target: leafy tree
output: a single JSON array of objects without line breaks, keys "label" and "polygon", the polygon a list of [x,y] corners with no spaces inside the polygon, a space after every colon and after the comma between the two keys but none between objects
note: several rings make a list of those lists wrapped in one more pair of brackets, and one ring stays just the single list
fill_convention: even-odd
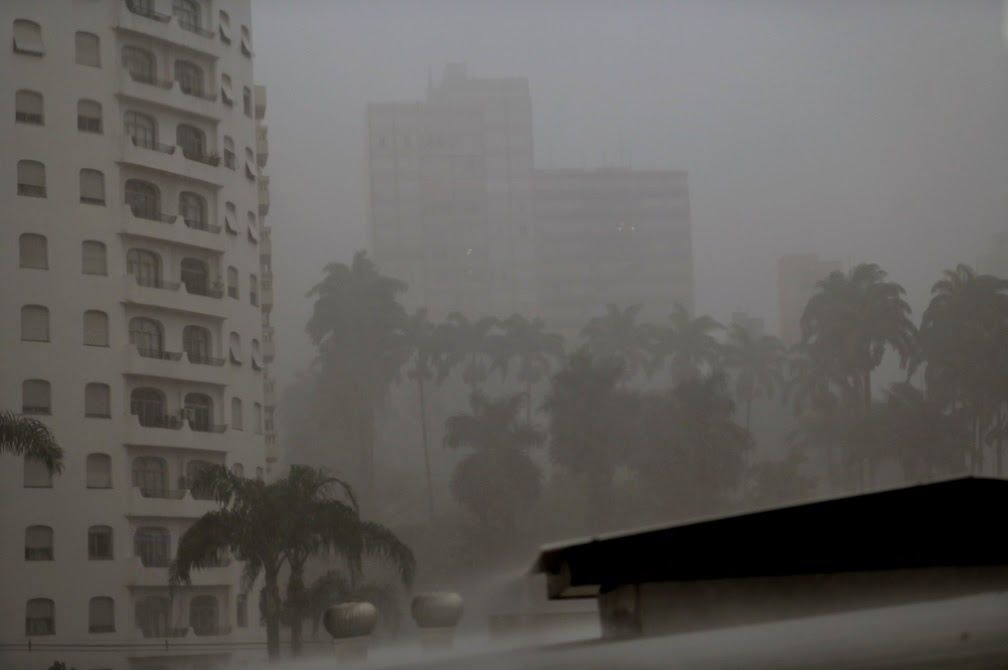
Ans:
[{"label": "leafy tree", "polygon": [[745,429],[750,430],[752,401],[756,397],[764,395],[771,398],[784,384],[784,349],[779,339],[771,335],[754,334],[739,324],[734,324],[729,332],[727,341],[724,347],[724,366],[735,373],[735,396],[745,404]]},{"label": "leafy tree", "polygon": [[668,357],[671,376],[674,384],[700,376],[704,370],[711,371],[717,366],[721,356],[721,346],[713,334],[724,327],[710,316],[692,317],[684,305],[677,303],[673,312],[670,316],[671,325],[658,328],[657,352],[659,360],[663,361]]},{"label": "leafy tree", "polygon": [[454,471],[451,484],[453,496],[480,520],[488,538],[492,538],[497,529],[506,540],[514,535],[516,516],[521,507],[537,498],[540,491],[540,473],[528,454],[528,448],[541,445],[544,435],[520,417],[523,398],[520,393],[493,400],[477,390],[470,396],[470,411],[450,417],[445,422],[444,445],[450,448],[472,448],[473,452],[460,461]]},{"label": "leafy tree", "polygon": [[362,250],[355,254],[351,264],[331,263],[326,266],[324,279],[307,294],[316,299],[306,330],[317,349],[322,387],[333,403],[332,410],[339,414],[351,442],[357,451],[357,465],[368,494],[373,490],[374,465],[373,460],[376,414],[392,381],[397,377],[406,355],[401,330],[405,313],[397,298],[407,288],[403,282],[381,274]]},{"label": "leafy tree", "polygon": [[267,631],[267,649],[270,660],[279,658],[279,628],[282,612],[279,582],[280,571],[286,565],[290,572],[287,587],[287,604],[296,615],[291,618],[291,648],[296,656],[301,650],[301,626],[307,606],[303,577],[305,564],[310,557],[335,555],[345,561],[352,574],[359,574],[363,556],[372,556],[394,564],[405,584],[410,584],[416,567],[412,552],[384,526],[361,520],[356,500],[349,485],[318,470],[303,466],[292,466],[287,476],[271,483],[239,477],[222,466],[213,466],[197,476],[194,487],[210,492],[221,508],[205,514],[186,530],[179,540],[176,556],[169,569],[169,583],[173,586],[190,583],[192,570],[216,566],[228,551],[244,563],[243,582],[247,591],[262,574],[264,581],[260,602]]},{"label": "leafy tree", "polygon": [[499,323],[495,317],[483,317],[472,321],[459,311],[449,314],[445,322],[438,327],[438,334],[445,346],[445,355],[442,361],[442,377],[455,367],[462,365],[461,379],[469,387],[471,391],[478,390],[486,380],[489,374],[488,357],[490,353],[490,332]]},{"label": "leafy tree", "polygon": [[[992,435],[989,428],[997,424],[1008,396],[1005,380],[1008,374],[1008,281],[989,275],[977,274],[970,266],[960,264],[953,270],[947,270],[932,289],[932,298],[922,318],[919,349],[912,370],[925,363],[924,379],[929,395],[944,402],[967,419],[972,437],[972,466],[975,472],[982,472],[985,438]],[[1000,460],[1001,451],[998,447],[997,453]]]},{"label": "leafy tree", "polygon": [[63,469],[63,452],[49,428],[39,420],[4,410],[0,415],[0,453],[7,453],[30,460],[43,463],[51,474],[60,474]]},{"label": "leafy tree", "polygon": [[611,303],[606,306],[606,313],[602,316],[592,318],[583,328],[580,334],[585,341],[584,348],[594,358],[615,358],[622,362],[622,368],[628,379],[632,379],[639,373],[650,375],[653,370],[652,355],[654,344],[654,333],[652,328],[637,321],[642,305],[635,304],[624,307]]},{"label": "leafy tree", "polygon": [[525,386],[526,423],[532,426],[532,385],[546,378],[554,364],[563,358],[563,338],[560,334],[546,332],[544,320],[536,318],[531,320],[519,314],[514,314],[501,324],[504,330],[502,334],[492,335],[490,347],[493,354],[493,368],[501,371],[502,379],[506,379],[511,362],[517,361],[517,380]]},{"label": "leafy tree", "polygon": [[620,389],[620,381],[623,376],[623,362],[615,357],[601,358],[594,357],[584,349],[569,357],[562,368],[553,376],[549,393],[542,407],[548,415],[548,428],[552,460],[572,473],[586,478],[588,527],[598,528],[606,524],[612,508],[614,472],[618,464],[624,461],[622,450],[633,430],[634,396]]}]

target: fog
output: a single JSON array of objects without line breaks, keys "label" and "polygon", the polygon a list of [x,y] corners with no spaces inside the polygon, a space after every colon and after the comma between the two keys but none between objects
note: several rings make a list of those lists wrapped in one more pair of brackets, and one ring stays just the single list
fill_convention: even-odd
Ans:
[{"label": "fog", "polygon": [[367,247],[368,199],[365,111],[367,102],[421,100],[431,72],[438,79],[446,62],[462,61],[473,77],[528,77],[532,96],[536,167],[596,167],[604,164],[689,171],[696,311],[724,320],[738,308],[765,319],[772,332],[777,322],[776,260],[784,254],[809,251],[850,264],[875,261],[906,287],[916,314],[925,306],[931,284],[942,270],[961,261],[974,263],[991,234],[1006,227],[1008,136],[1003,127],[1008,114],[1008,52],[1002,39],[1002,8],[999,2],[620,2],[277,2],[253,1],[257,81],[268,86],[273,240],[276,301],[277,371],[282,385],[309,362],[313,353],[302,331],[312,305],[304,296],[328,261],[349,261],[355,250]]}]

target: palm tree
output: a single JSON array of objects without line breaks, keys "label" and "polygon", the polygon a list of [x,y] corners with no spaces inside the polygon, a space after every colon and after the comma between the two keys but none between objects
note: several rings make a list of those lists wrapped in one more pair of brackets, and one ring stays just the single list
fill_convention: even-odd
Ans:
[{"label": "palm tree", "polygon": [[960,264],[955,269],[945,271],[942,278],[932,287],[932,298],[922,318],[919,350],[911,370],[925,363],[924,380],[929,393],[940,399],[967,418],[973,442],[971,465],[975,472],[982,472],[985,435],[997,420],[1008,397],[1005,380],[1008,375],[1008,354],[1005,344],[1008,339],[1008,281],[989,275],[978,274],[969,266]]},{"label": "palm tree", "polygon": [[723,329],[722,325],[710,316],[705,315],[693,318],[684,304],[676,303],[675,309],[670,316],[671,326],[659,328],[656,349],[657,357],[661,362],[668,356],[671,375],[674,384],[700,376],[704,369],[711,371],[716,367],[721,355],[721,346],[713,335],[715,331]]},{"label": "palm tree", "polygon": [[624,307],[611,303],[606,306],[606,313],[602,316],[592,318],[582,329],[580,335],[585,340],[584,348],[587,353],[596,358],[615,358],[620,360],[627,379],[633,379],[640,371],[648,375],[653,371],[651,357],[654,336],[653,329],[637,321],[642,305],[635,304]]},{"label": "palm tree", "polygon": [[60,474],[63,469],[63,452],[49,428],[39,420],[4,410],[0,415],[0,453],[7,453],[44,464],[50,474]]},{"label": "palm tree", "polygon": [[633,414],[634,396],[620,388],[624,363],[615,357],[595,358],[582,349],[567,359],[563,367],[553,376],[550,389],[542,408],[548,415],[551,456],[554,462],[576,475],[583,475],[586,480],[588,526],[597,529],[606,524],[612,507],[614,471],[625,458],[621,450],[634,428]]},{"label": "palm tree", "polygon": [[771,335],[763,334],[754,334],[740,324],[734,324],[729,332],[727,341],[724,347],[724,361],[725,367],[736,372],[735,385],[735,394],[745,405],[745,429],[750,430],[751,408],[753,399],[762,395],[772,398],[775,392],[784,386],[784,349],[779,339]]},{"label": "palm tree", "polygon": [[536,499],[540,489],[540,472],[527,453],[528,449],[542,444],[545,436],[530,424],[519,419],[524,396],[519,393],[494,400],[475,390],[470,397],[470,411],[449,417],[445,423],[444,445],[456,449],[466,447],[474,450],[455,467],[452,479],[452,492],[457,501],[472,512],[484,525],[489,539],[498,528],[506,541],[513,536],[516,516],[521,506]]},{"label": "palm tree", "polygon": [[499,323],[495,317],[483,317],[472,321],[461,312],[452,312],[438,328],[438,335],[446,347],[446,355],[442,358],[440,374],[442,378],[447,375],[450,370],[458,365],[462,365],[462,381],[470,387],[470,391],[476,391],[486,380],[489,373],[487,358],[489,354],[489,333]]},{"label": "palm tree", "polygon": [[525,387],[526,424],[532,425],[532,387],[548,375],[553,364],[563,358],[563,337],[557,333],[545,332],[545,322],[538,318],[530,320],[519,314],[514,314],[502,323],[504,333],[491,336],[491,350],[493,354],[493,368],[501,371],[502,379],[506,379],[511,361],[516,360],[518,365],[517,378]]},{"label": "palm tree", "polygon": [[444,354],[439,334],[427,317],[426,309],[421,308],[405,319],[402,326],[404,339],[410,351],[411,364],[406,375],[417,383],[420,407],[421,433],[427,486],[429,519],[433,520],[434,513],[433,490],[428,440],[425,383],[432,379],[434,371],[440,364]]},{"label": "palm tree", "polygon": [[406,354],[401,337],[401,328],[405,313],[397,297],[407,288],[403,282],[381,274],[362,250],[355,254],[351,264],[331,263],[326,266],[324,279],[309,291],[308,296],[316,299],[306,329],[317,351],[323,388],[332,399],[333,409],[341,418],[351,443],[357,450],[357,468],[368,494],[372,492],[374,472],[373,460],[376,413],[391,383],[398,375]]},{"label": "palm tree", "polygon": [[291,647],[296,656],[301,650],[301,626],[307,605],[303,576],[305,564],[310,557],[334,555],[344,560],[352,574],[359,574],[363,556],[371,556],[390,562],[398,571],[404,583],[411,584],[416,562],[411,551],[384,526],[361,520],[356,500],[349,485],[318,470],[304,466],[292,466],[287,476],[271,483],[239,477],[222,466],[213,466],[197,476],[194,487],[210,492],[221,508],[207,513],[187,529],[179,540],[177,554],[169,569],[169,582],[173,587],[190,583],[192,571],[217,565],[228,551],[244,563],[243,584],[248,591],[260,575],[264,578],[261,601],[262,614],[266,622],[268,655],[271,660],[279,658],[279,626],[282,613],[279,580],[280,571],[286,565],[290,572],[287,588],[287,604],[297,614],[291,618]]}]

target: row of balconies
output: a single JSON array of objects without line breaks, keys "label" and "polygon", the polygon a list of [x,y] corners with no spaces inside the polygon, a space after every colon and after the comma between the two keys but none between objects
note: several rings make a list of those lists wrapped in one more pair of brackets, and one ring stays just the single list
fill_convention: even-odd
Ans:
[{"label": "row of balconies", "polygon": [[148,3],[138,3],[131,0],[126,0],[120,4],[115,28],[154,38],[159,41],[170,42],[207,55],[216,56],[220,46],[215,37],[216,33],[201,26],[179,21],[178,17],[153,11],[147,8]]}]

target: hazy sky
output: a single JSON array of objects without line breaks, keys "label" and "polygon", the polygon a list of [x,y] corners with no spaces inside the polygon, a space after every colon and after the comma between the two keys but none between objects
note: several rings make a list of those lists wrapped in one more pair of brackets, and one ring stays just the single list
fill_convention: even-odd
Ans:
[{"label": "hazy sky", "polygon": [[696,305],[723,321],[737,308],[765,318],[770,331],[777,331],[776,259],[783,254],[810,251],[848,262],[876,261],[907,287],[916,310],[922,306],[939,271],[959,261],[974,262],[991,234],[1008,226],[1008,48],[1002,39],[1002,6],[997,0],[759,1],[414,0],[300,1],[252,0],[256,80],[268,87],[273,253],[279,377],[284,382],[312,356],[302,330],[311,308],[304,296],[329,260],[345,261],[367,244],[367,193],[364,113],[368,101],[421,99],[430,69],[438,79],[445,62],[466,61],[471,76],[526,76],[531,84],[536,162],[539,167],[620,165],[688,170],[691,189]]}]

